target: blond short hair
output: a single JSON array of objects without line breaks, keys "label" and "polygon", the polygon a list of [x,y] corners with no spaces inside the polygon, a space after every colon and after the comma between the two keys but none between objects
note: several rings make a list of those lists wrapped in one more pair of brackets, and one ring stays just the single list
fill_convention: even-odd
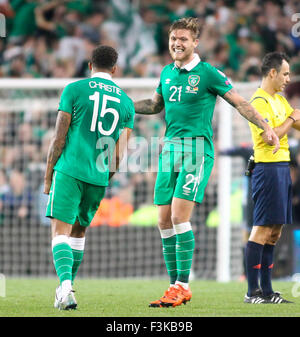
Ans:
[{"label": "blond short hair", "polygon": [[195,39],[199,38],[200,34],[200,28],[199,23],[197,18],[190,17],[188,18],[182,18],[172,23],[172,24],[169,29],[169,35],[170,35],[172,31],[179,29],[185,29],[190,31],[194,39]]}]

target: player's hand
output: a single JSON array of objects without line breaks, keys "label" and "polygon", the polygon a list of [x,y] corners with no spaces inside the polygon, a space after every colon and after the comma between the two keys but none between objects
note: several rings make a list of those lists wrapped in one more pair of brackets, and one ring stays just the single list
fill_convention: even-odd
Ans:
[{"label": "player's hand", "polygon": [[270,145],[276,146],[275,147],[273,151],[273,155],[274,154],[279,150],[280,146],[279,137],[278,137],[273,129],[269,127],[265,132],[266,137],[268,140]]}]

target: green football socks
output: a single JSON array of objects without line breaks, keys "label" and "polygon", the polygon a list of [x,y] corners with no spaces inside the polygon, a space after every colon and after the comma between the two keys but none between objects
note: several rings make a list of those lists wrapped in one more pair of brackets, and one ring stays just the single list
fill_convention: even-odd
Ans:
[{"label": "green football socks", "polygon": [[192,266],[193,255],[195,246],[195,241],[193,233],[190,222],[174,225],[175,230],[177,239],[176,246],[177,275],[177,281],[183,283],[188,284],[191,270]]},{"label": "green football socks", "polygon": [[195,245],[195,241],[194,236],[190,222],[186,222],[180,224],[174,225],[174,228],[170,229],[160,230],[161,238],[162,238],[163,254],[168,274],[170,278],[170,285],[177,283],[188,286],[189,278],[191,272],[193,256]]},{"label": "green football socks", "polygon": [[54,237],[52,241],[52,247],[53,261],[55,269],[60,281],[60,285],[61,283],[67,280],[72,280],[72,276],[73,256],[72,249],[70,245],[68,236],[64,235],[59,235]]},{"label": "green football socks", "polygon": [[72,285],[73,283],[78,271],[78,269],[83,259],[84,252],[85,238],[80,238],[70,237],[70,243],[72,250],[73,256],[72,275]]},{"label": "green football socks", "polygon": [[163,255],[165,262],[168,274],[170,278],[170,284],[172,285],[176,283],[177,277],[176,253],[176,237],[174,229],[167,229],[165,230],[160,230],[162,241],[163,251]]}]

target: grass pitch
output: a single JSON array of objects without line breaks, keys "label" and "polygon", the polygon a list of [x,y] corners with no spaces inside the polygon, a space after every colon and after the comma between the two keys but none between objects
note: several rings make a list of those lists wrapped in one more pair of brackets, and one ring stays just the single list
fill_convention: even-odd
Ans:
[{"label": "grass pitch", "polygon": [[273,288],[281,292],[284,297],[294,302],[293,304],[282,304],[278,305],[268,304],[252,305],[243,303],[243,299],[247,286],[245,282],[238,282],[220,283],[213,281],[192,281],[190,285],[193,293],[192,301],[187,304],[174,308],[149,308],[147,303],[160,297],[168,286],[167,280],[107,279],[77,279],[74,286],[78,306],[77,310],[67,311],[59,311],[53,307],[55,291],[57,280],[53,279],[8,279],[6,281],[6,292],[5,297],[0,297],[0,317],[300,317],[300,284],[298,288],[298,297],[293,297],[292,288],[298,285],[293,282],[285,282],[273,281]]}]

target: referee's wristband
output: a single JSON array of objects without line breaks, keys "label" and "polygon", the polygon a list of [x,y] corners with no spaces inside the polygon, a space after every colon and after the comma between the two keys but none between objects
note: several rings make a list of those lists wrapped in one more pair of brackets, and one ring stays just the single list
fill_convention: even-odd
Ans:
[{"label": "referee's wristband", "polygon": [[296,122],[296,119],[291,116],[289,116],[287,117],[293,120],[293,122]]}]

